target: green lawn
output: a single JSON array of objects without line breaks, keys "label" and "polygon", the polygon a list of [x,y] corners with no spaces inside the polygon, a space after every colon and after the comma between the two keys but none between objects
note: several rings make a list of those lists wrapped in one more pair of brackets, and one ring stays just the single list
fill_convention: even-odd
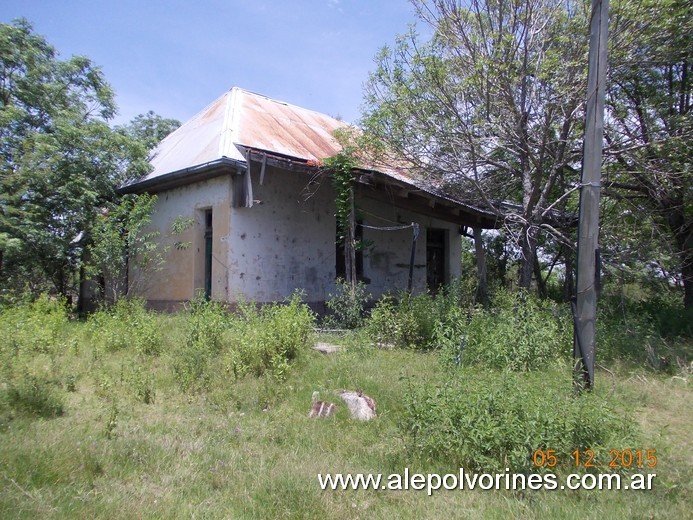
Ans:
[{"label": "green lawn", "polygon": [[[205,393],[183,393],[175,380],[168,353],[181,338],[176,317],[162,317],[165,347],[161,356],[138,355],[127,349],[112,352],[95,352],[81,323],[69,325],[79,341],[56,358],[42,360],[75,388],[64,391],[64,414],[54,418],[37,418],[13,410],[4,403],[0,417],[0,518],[369,518],[615,518],[685,518],[691,511],[693,405],[687,375],[661,375],[615,367],[615,376],[599,371],[596,392],[635,406],[643,437],[643,449],[657,449],[656,483],[653,491],[439,491],[428,497],[424,491],[323,491],[318,487],[317,473],[380,473],[427,472],[456,473],[459,468],[424,461],[409,449],[399,427],[403,411],[401,397],[412,383],[439,382],[445,377],[436,353],[374,349],[361,337],[319,339],[347,344],[348,350],[330,356],[311,351],[303,352],[282,381],[270,375],[246,375],[238,381],[221,367]],[[342,388],[362,390],[376,399],[379,418],[366,424],[352,420],[342,405],[334,419],[307,419],[312,391],[321,390],[321,398],[340,402],[332,392]],[[148,387],[154,402],[144,403],[142,387]]]}]

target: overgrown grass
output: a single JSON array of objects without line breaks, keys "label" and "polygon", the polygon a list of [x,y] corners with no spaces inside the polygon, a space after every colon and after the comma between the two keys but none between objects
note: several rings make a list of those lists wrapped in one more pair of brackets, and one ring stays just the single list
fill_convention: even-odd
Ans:
[{"label": "overgrown grass", "polygon": [[[538,472],[533,456],[535,450],[553,450],[562,455],[562,463],[568,462],[572,452],[590,450],[594,453],[593,463],[608,467],[610,450],[637,450],[641,444],[631,410],[610,398],[605,392],[595,392],[580,396],[575,394],[569,370],[547,369],[540,374],[493,370],[487,371],[462,369],[442,385],[415,387],[405,395],[406,410],[403,427],[411,447],[431,459],[451,462],[458,466],[477,471],[511,471],[521,473]],[[569,472],[584,470],[573,466]]]},{"label": "overgrown grass", "polygon": [[455,284],[435,296],[428,293],[414,295],[404,292],[384,298],[376,304],[366,324],[366,329],[373,340],[378,344],[418,350],[434,350],[449,344],[452,340],[456,345],[465,325],[465,316],[459,300]]},{"label": "overgrown grass", "polygon": [[[687,490],[693,476],[693,453],[689,440],[693,414],[687,373],[660,373],[628,363],[610,365],[614,374],[598,371],[596,392],[585,399],[571,396],[567,372],[560,368],[513,372],[470,366],[451,370],[441,363],[441,352],[409,349],[379,350],[362,331],[320,339],[343,344],[347,349],[327,357],[307,348],[316,338],[306,336],[306,326],[312,319],[298,301],[263,311],[247,308],[245,315],[233,317],[200,303],[196,324],[191,311],[174,316],[149,315],[162,335],[159,355],[147,353],[132,344],[110,349],[94,340],[93,324],[69,321],[65,313],[49,311],[44,346],[30,339],[31,334],[10,335],[42,320],[40,307],[15,309],[0,314],[3,338],[19,338],[1,343],[0,425],[0,518],[530,518],[584,518],[586,510],[607,518],[685,518],[692,506]],[[492,471],[499,459],[494,454],[508,437],[518,438],[527,432],[528,443],[520,459],[530,447],[570,450],[566,437],[598,439],[584,447],[614,449],[624,446],[658,450],[657,479],[653,491],[439,491],[429,497],[422,491],[320,491],[317,473],[402,473],[457,472],[461,463],[477,464],[479,470]],[[28,381],[27,373],[44,376],[62,404],[62,413],[35,413],[11,402],[12,382]],[[204,345],[208,385],[185,389],[175,368],[182,347]],[[362,390],[377,400],[378,419],[368,423],[353,421],[336,396],[337,389]],[[487,417],[487,423],[474,422],[447,437],[458,443],[447,452],[426,449],[421,440],[431,443],[442,428],[456,425],[436,423],[448,407],[460,417]],[[325,420],[307,419],[312,391],[339,405],[336,417]],[[230,352],[251,349],[246,360],[260,360],[270,350],[281,355],[278,372],[272,364],[273,355],[266,356],[258,369],[232,371]],[[554,429],[538,421],[530,431],[512,425],[542,408],[560,426]],[[494,430],[488,453],[465,452],[464,439]],[[613,437],[612,421],[630,415],[636,422],[619,424],[626,436]],[[580,426],[608,433],[602,436],[566,429],[581,419]],[[423,427],[418,437],[411,435],[414,418]],[[438,389],[445,393],[445,402],[430,401]]]},{"label": "overgrown grass", "polygon": [[[524,292],[510,293],[498,291],[493,299],[493,307],[489,309],[477,308],[472,312],[463,335],[465,342],[458,351],[459,358],[454,359],[458,364],[516,371],[549,370],[557,363],[567,362],[572,351],[572,321],[566,309],[548,300],[541,300]],[[446,353],[446,361],[452,360],[455,352],[454,348]]]}]

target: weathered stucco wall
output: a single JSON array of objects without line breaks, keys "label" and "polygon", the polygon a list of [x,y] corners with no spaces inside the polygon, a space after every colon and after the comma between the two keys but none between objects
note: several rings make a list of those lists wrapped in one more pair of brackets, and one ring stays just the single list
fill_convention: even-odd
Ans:
[{"label": "weathered stucco wall", "polygon": [[[357,201],[362,223],[367,226],[378,227],[390,227],[409,224],[414,222],[419,224],[420,232],[417,240],[414,267],[413,289],[416,294],[426,290],[426,245],[427,233],[430,228],[442,229],[446,230],[447,245],[446,274],[447,281],[460,275],[461,252],[461,243],[459,233],[459,226],[433,218],[390,206],[368,198],[364,198]],[[375,298],[388,292],[407,289],[413,232],[411,228],[395,231],[384,231],[364,228],[363,233],[364,242],[371,245],[364,251],[364,276],[371,279],[368,290]]]},{"label": "weathered stucco wall", "polygon": [[[139,291],[154,307],[168,308],[179,302],[191,299],[199,291],[204,289],[204,255],[205,210],[211,209],[213,218],[212,281],[212,295],[214,299],[225,300],[229,283],[226,270],[230,219],[230,177],[224,176],[159,193],[152,218],[152,228],[159,232],[161,245],[166,249],[164,256],[165,262],[161,271],[144,273],[145,284]],[[195,221],[186,231],[178,235],[172,233],[171,226],[177,217],[191,218]],[[189,247],[180,250],[174,246],[178,242],[189,242]]]},{"label": "weathered stucco wall", "polygon": [[232,219],[232,228],[229,245],[229,273],[231,297],[234,301],[239,293],[258,302],[282,300],[297,289],[306,290],[305,299],[310,302],[324,301],[331,290],[335,274],[335,229],[334,204],[330,186],[312,186],[312,196],[307,198],[307,185],[310,179],[307,175],[267,167],[262,186],[258,169],[254,166],[252,175],[253,187],[253,198],[260,202],[249,208],[235,208]]},{"label": "weathered stucco wall", "polygon": [[[167,248],[164,270],[146,275],[147,284],[141,293],[157,308],[173,308],[205,288],[205,211],[212,209],[212,298],[234,302],[241,296],[257,302],[281,301],[296,290],[304,290],[306,302],[323,303],[335,289],[336,263],[335,243],[336,231],[334,196],[329,180],[308,186],[308,175],[267,167],[261,186],[259,166],[254,162],[252,169],[253,199],[257,202],[250,208],[232,208],[232,184],[230,175],[159,193],[152,224],[160,232],[162,245]],[[416,249],[414,276],[414,292],[426,291],[427,232],[431,228],[444,230],[447,254],[445,279],[460,275],[460,238],[457,225],[397,208],[391,205],[364,197],[356,201],[359,220],[367,226],[384,227],[416,222],[421,227]],[[389,231],[364,228],[363,236],[368,245],[364,252],[363,275],[370,280],[368,291],[375,297],[407,288],[412,236],[412,229]],[[180,235],[172,235],[171,225],[177,217],[192,218],[195,223]],[[175,247],[176,242],[189,242],[191,247],[180,249]]]}]

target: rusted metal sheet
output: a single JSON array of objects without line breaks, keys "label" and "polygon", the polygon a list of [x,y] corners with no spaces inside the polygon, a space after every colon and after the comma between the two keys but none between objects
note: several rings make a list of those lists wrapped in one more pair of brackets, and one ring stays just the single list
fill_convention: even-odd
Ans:
[{"label": "rusted metal sheet", "polygon": [[323,114],[254,94],[239,90],[237,107],[240,122],[236,144],[253,148],[265,150],[305,160],[320,160],[334,155],[342,149],[333,136],[335,130],[345,128],[347,124]]},{"label": "rusted metal sheet", "polygon": [[[230,97],[229,92],[215,101],[164,139],[153,152],[150,161],[153,167],[152,173],[139,181],[148,180],[188,168],[214,161],[220,158],[219,152],[227,106]],[[237,152],[233,159],[242,159],[241,154]]]},{"label": "rusted metal sheet", "polygon": [[323,114],[282,102],[235,87],[212,103],[170,135],[154,150],[151,160],[153,171],[140,181],[152,179],[195,166],[213,162],[224,157],[241,161],[245,160],[245,152],[238,147],[265,150],[303,160],[319,160],[339,153],[340,147],[333,135],[335,129],[344,128],[347,124]]},{"label": "rusted metal sheet", "polygon": [[[185,179],[193,180],[215,164],[218,171],[231,168],[224,161],[237,165],[237,172],[251,160],[266,164],[269,156],[273,161],[285,163],[289,170],[315,171],[311,163],[336,155],[342,148],[333,135],[337,129],[348,128],[348,124],[327,115],[234,87],[204,109],[163,140],[154,151],[150,161],[154,169],[149,175],[126,187],[123,191],[137,191],[138,185],[143,189],[156,191],[156,187],[186,171],[193,172]],[[424,182],[411,175],[408,166],[397,160],[373,162],[370,158],[362,158],[362,170],[369,175],[376,174],[389,185],[398,185],[431,199],[432,204],[441,203],[474,216],[482,227],[496,227],[500,224],[495,214],[451,197],[428,181]]]}]

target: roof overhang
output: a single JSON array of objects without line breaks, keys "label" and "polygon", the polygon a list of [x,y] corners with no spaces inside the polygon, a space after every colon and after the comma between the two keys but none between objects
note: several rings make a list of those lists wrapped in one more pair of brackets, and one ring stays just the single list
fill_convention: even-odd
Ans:
[{"label": "roof overhang", "polygon": [[241,174],[246,170],[247,166],[245,162],[223,157],[219,159],[173,172],[161,176],[139,181],[123,186],[118,190],[120,194],[137,193],[157,193],[171,189],[225,175],[236,174]]},{"label": "roof overhang", "polygon": [[[494,213],[451,198],[443,194],[435,193],[432,188],[423,187],[414,182],[372,169],[356,168],[355,191],[357,195],[380,201],[401,209],[410,211],[460,225],[488,229],[499,228],[502,224],[502,217]],[[319,167],[303,159],[277,154],[270,151],[254,149],[245,146],[247,160],[276,167],[285,170],[313,175],[319,171]]]},{"label": "roof overhang", "polygon": [[[488,229],[499,228],[502,224],[502,218],[494,213],[487,211],[435,192],[433,188],[421,186],[414,182],[373,169],[356,169],[355,194],[389,204],[399,209],[406,210],[463,226],[478,227]],[[288,171],[313,175],[318,172],[319,167],[304,159],[278,154],[274,152],[247,147],[243,147],[247,161],[241,161],[224,157],[220,159],[126,185],[118,190],[122,194],[147,192],[153,194],[225,175],[241,175],[247,170],[249,162],[256,162]]]},{"label": "roof overhang", "polygon": [[369,198],[389,204],[399,209],[410,211],[462,226],[477,227],[488,229],[498,228],[503,224],[502,217],[492,212],[484,210],[423,188],[415,183],[395,178],[378,171],[368,170],[358,177],[355,187],[358,195]]}]

